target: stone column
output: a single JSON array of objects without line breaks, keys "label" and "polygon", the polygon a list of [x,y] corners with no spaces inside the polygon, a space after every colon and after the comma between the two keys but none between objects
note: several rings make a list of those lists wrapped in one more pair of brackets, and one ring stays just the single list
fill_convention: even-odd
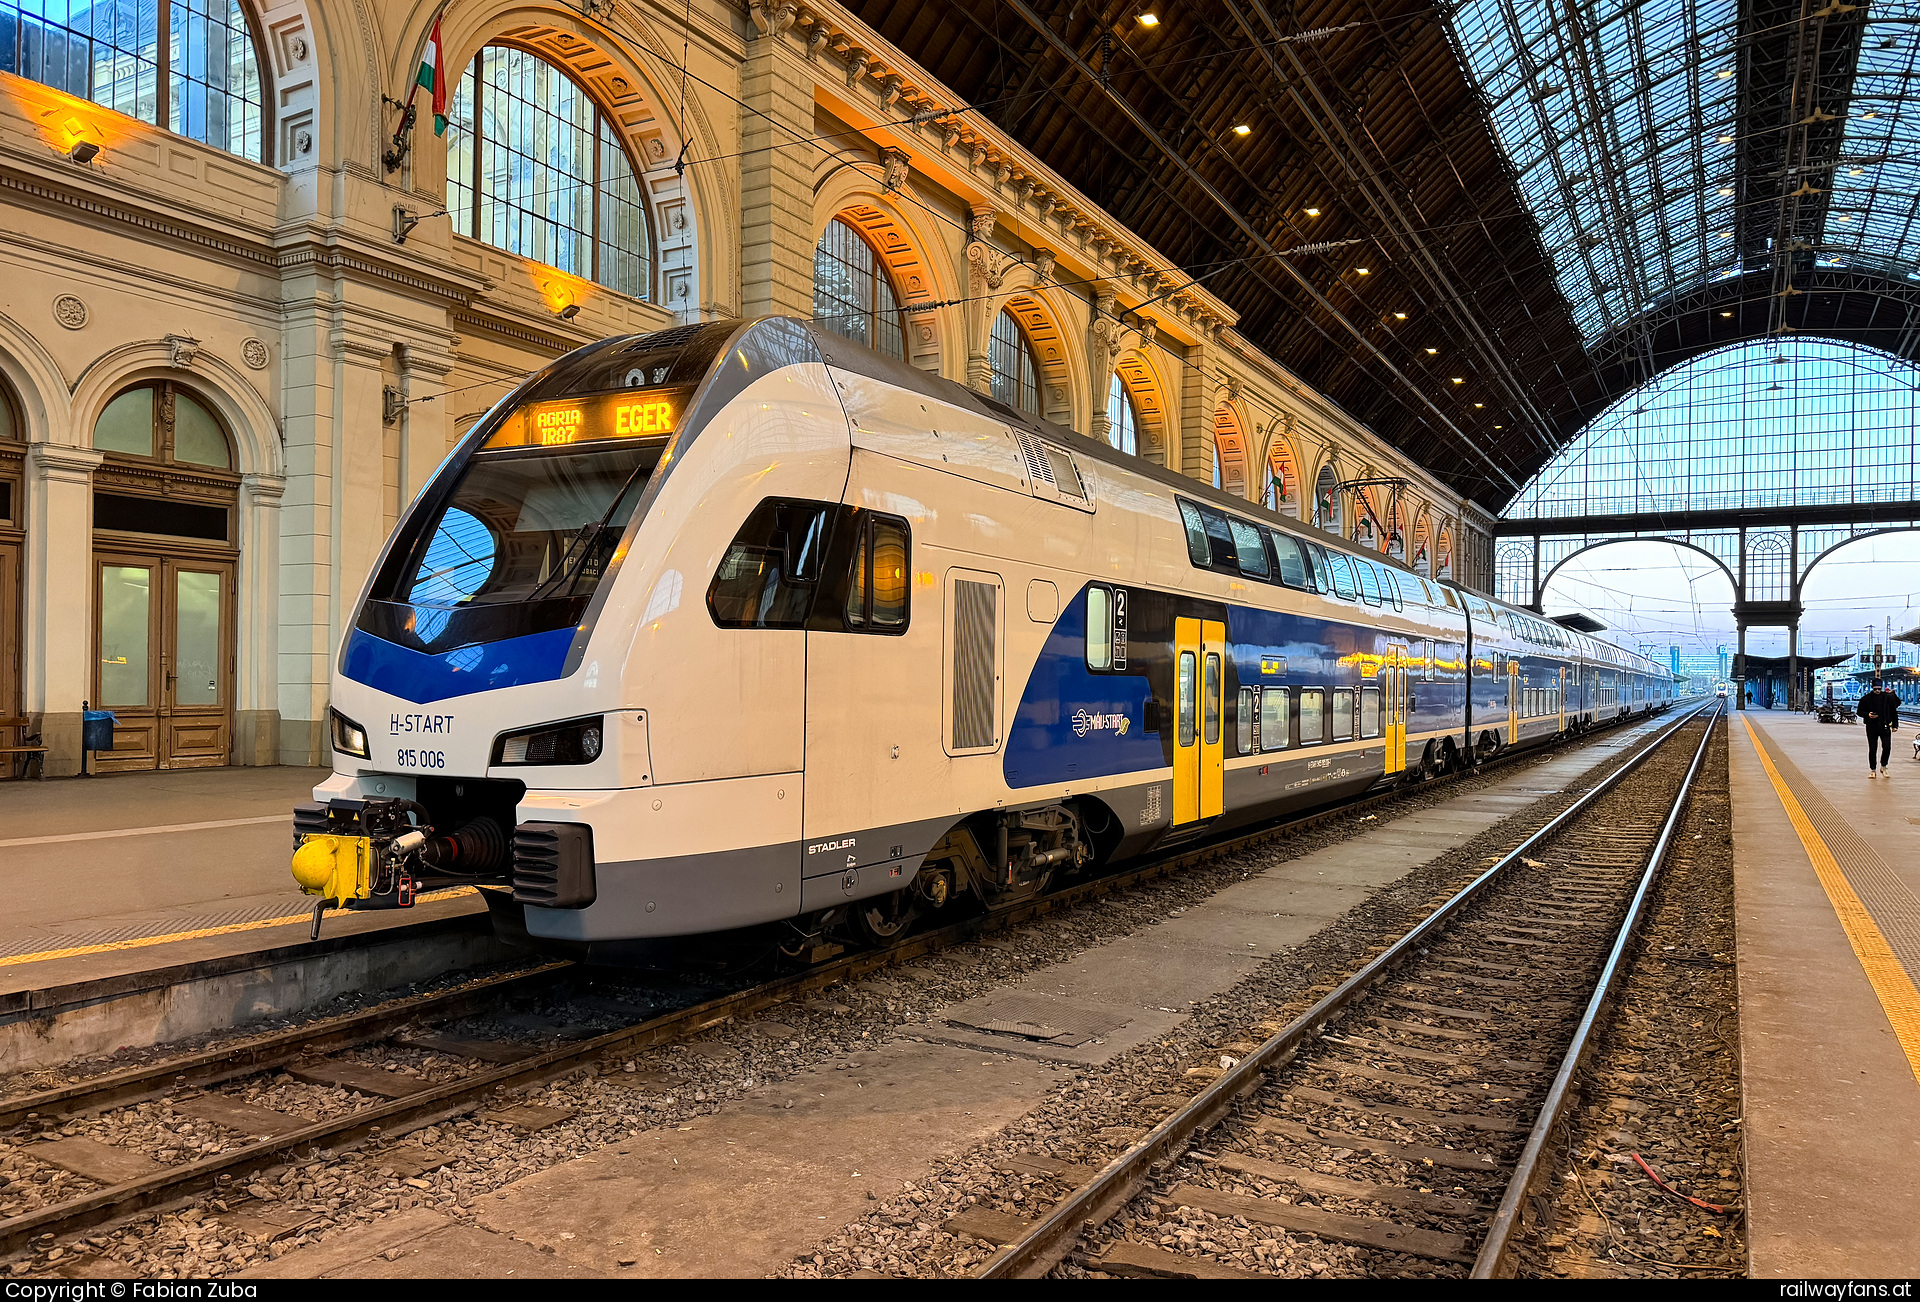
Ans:
[{"label": "stone column", "polygon": [[1117,298],[1110,290],[1102,289],[1096,296],[1088,337],[1090,397],[1090,436],[1099,441],[1110,441],[1111,423],[1108,413],[1108,403],[1114,366],[1121,347],[1124,328],[1117,318]]},{"label": "stone column", "polygon": [[1218,350],[1203,340],[1186,349],[1186,365],[1182,372],[1177,431],[1170,420],[1168,465],[1190,477],[1211,484],[1214,456],[1213,423],[1219,388],[1218,379],[1209,373],[1215,361]]},{"label": "stone column", "polygon": [[[970,212],[970,238],[965,248],[967,293],[968,301],[965,305],[966,339],[966,385],[979,392],[991,392],[992,369],[989,350],[995,311],[991,296],[997,293],[1004,282],[1004,264],[999,254],[987,243],[995,229],[998,214],[990,206],[976,206]],[[1044,378],[1036,377],[1044,386]]]},{"label": "stone column", "polygon": [[68,777],[81,771],[81,703],[92,695],[95,578],[91,540],[92,471],[103,461],[103,453],[90,449],[42,443],[29,446],[26,459],[27,520],[23,664],[24,709],[36,720],[47,751],[44,774]]},{"label": "stone column", "polygon": [[234,762],[248,767],[280,763],[278,679],[280,548],[280,502],[287,486],[284,476],[250,472],[242,476],[238,505],[239,559],[236,578],[236,644]]},{"label": "stone column", "polygon": [[813,79],[802,47],[786,35],[796,15],[796,4],[755,0],[752,14],[757,31],[741,69],[744,104],[741,114],[742,312],[748,318],[777,313],[809,319],[813,313],[814,208],[811,148],[803,143],[814,135]]}]

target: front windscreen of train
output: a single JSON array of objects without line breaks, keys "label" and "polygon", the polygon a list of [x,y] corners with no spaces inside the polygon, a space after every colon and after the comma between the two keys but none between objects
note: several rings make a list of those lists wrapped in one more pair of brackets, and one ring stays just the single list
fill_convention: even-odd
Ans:
[{"label": "front windscreen of train", "polygon": [[567,628],[577,622],[600,582],[682,414],[691,389],[680,387],[596,394],[530,403],[508,415],[458,472],[458,480],[432,515],[412,521],[376,584],[360,625],[374,635],[432,650]]}]

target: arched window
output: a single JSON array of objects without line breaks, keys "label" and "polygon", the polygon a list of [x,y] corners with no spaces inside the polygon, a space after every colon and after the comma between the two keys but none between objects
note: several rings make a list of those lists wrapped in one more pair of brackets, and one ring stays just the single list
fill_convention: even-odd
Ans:
[{"label": "arched window", "polygon": [[992,396],[1034,417],[1041,415],[1038,380],[1039,370],[1035,355],[1023,329],[1011,313],[1003,309],[992,325],[989,353]]},{"label": "arched window", "polygon": [[93,447],[104,452],[163,461],[232,470],[232,457],[230,441],[212,412],[198,399],[169,381],[137,385],[120,392],[102,411],[94,426]]},{"label": "arched window", "polygon": [[461,78],[448,110],[448,209],[456,232],[641,299],[652,296],[652,244],[638,173],[614,127],[585,90],[564,71],[530,52],[506,46],[484,46]]},{"label": "arched window", "polygon": [[1341,518],[1337,473],[1330,464],[1322,467],[1316,479],[1314,511],[1314,523],[1325,530],[1336,533],[1340,532]]},{"label": "arched window", "polygon": [[905,360],[904,338],[897,295],[885,267],[871,245],[850,225],[837,217],[829,222],[816,248],[814,267],[814,318],[822,327],[898,360]]},{"label": "arched window", "polygon": [[1112,446],[1130,455],[1138,455],[1139,416],[1132,394],[1117,371],[1111,380],[1108,409],[1108,438]]},{"label": "arched window", "polygon": [[266,126],[265,96],[254,34],[239,0],[184,0],[108,3],[47,3],[43,0],[0,0],[0,71],[14,73],[257,162],[262,161]]}]

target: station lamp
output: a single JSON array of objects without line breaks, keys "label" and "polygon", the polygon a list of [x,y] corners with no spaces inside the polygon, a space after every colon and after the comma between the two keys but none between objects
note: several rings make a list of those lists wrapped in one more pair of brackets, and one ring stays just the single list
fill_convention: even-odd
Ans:
[{"label": "station lamp", "polygon": [[1464,377],[1452,377],[1452,384],[1458,385],[1464,383]]},{"label": "station lamp", "polygon": [[1365,276],[1370,274],[1370,269],[1366,267],[1356,267],[1356,275]]},{"label": "station lamp", "polygon": [[1433,347],[1429,347],[1424,350],[1429,356],[1437,355],[1438,349]]},{"label": "station lamp", "polygon": [[1149,28],[1157,26],[1160,21],[1156,13],[1151,12],[1145,12],[1140,15],[1138,19],[1140,25]]},{"label": "station lamp", "polygon": [[67,151],[67,155],[72,162],[83,165],[89,164],[100,154],[100,148],[97,144],[83,139],[78,141]]},{"label": "station lamp", "polygon": [[561,320],[570,322],[581,312],[581,305],[577,303],[571,303],[558,311],[557,315]]},{"label": "station lamp", "polygon": [[1407,314],[1404,312],[1396,312],[1392,315],[1398,320],[1402,320],[1403,321],[1407,319]]},{"label": "station lamp", "polygon": [[1308,207],[1303,210],[1304,214],[1309,217],[1313,217],[1317,218],[1321,214],[1321,210],[1317,207]]},{"label": "station lamp", "polygon": [[1233,130],[1234,134],[1244,137],[1250,133],[1251,129],[1249,125],[1242,123],[1234,125]]}]

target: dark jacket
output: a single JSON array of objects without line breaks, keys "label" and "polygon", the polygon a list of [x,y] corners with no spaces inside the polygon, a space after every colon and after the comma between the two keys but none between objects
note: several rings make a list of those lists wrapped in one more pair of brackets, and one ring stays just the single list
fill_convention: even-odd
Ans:
[{"label": "dark jacket", "polygon": [[1857,713],[1861,720],[1871,727],[1891,727],[1899,721],[1899,698],[1893,693],[1885,689],[1871,690],[1861,698],[1857,706]]}]

